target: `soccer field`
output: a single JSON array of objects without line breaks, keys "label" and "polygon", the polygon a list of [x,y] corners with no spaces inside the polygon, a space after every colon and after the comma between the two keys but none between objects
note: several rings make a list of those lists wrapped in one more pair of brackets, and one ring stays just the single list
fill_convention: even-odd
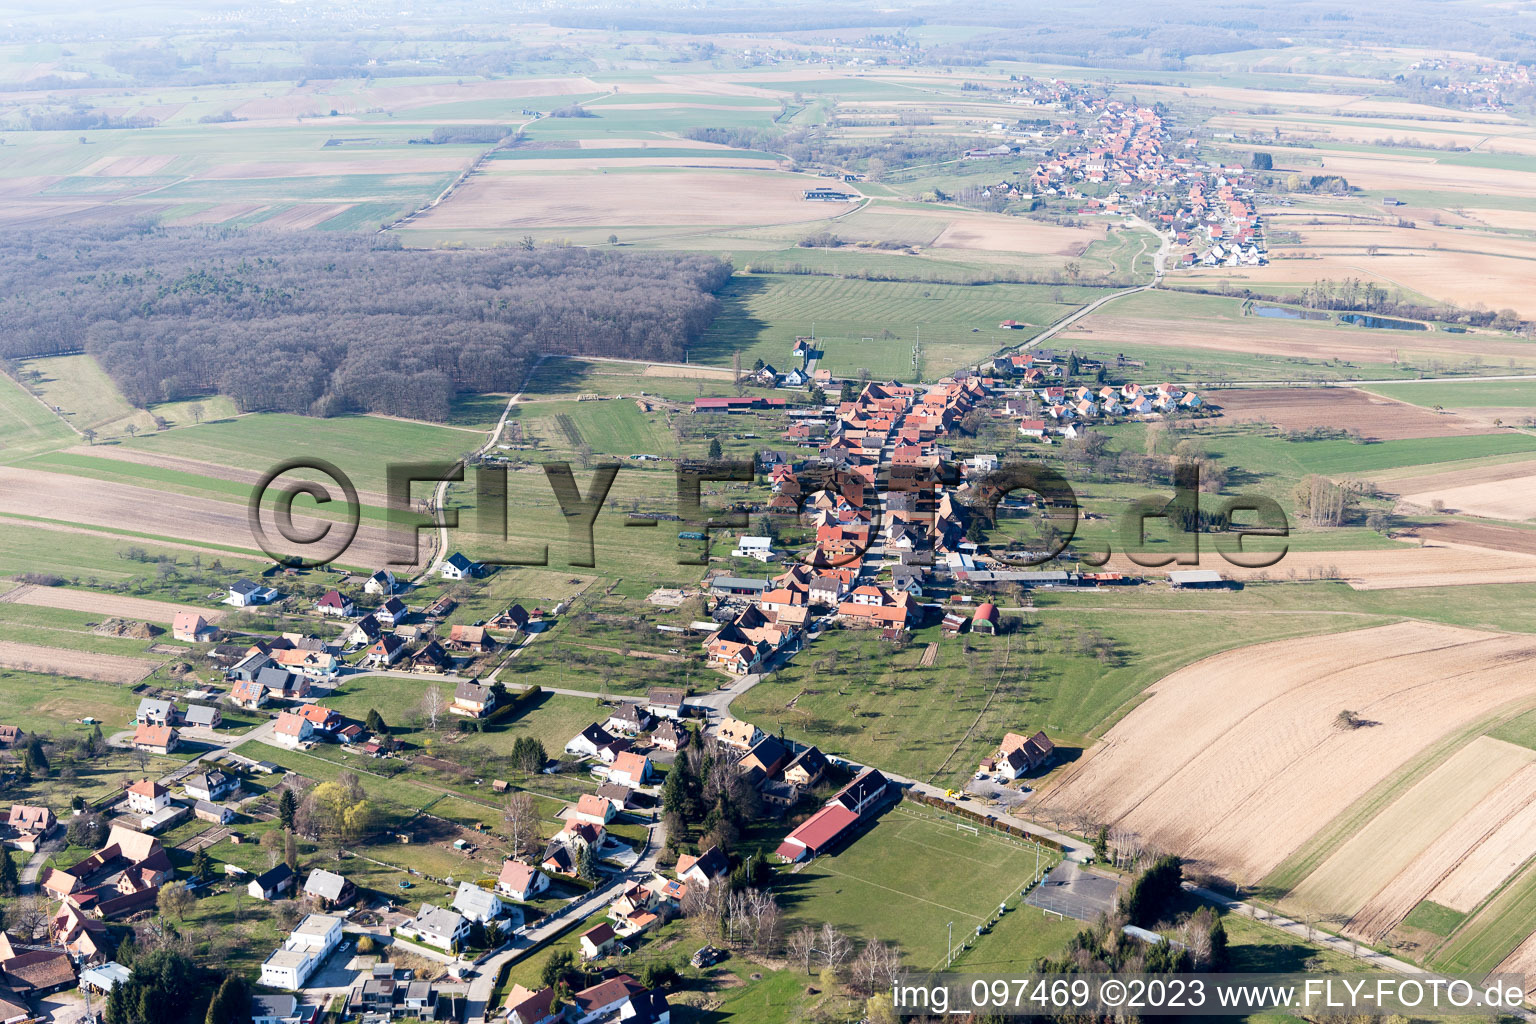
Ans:
[{"label": "soccer field", "polygon": [[955,827],[954,819],[933,817],[899,806],[887,812],[874,827],[837,853],[816,859],[799,872],[781,876],[790,916],[789,928],[830,922],[864,942],[875,938],[898,946],[905,962],[918,970],[931,967],[943,959],[949,922],[953,922],[955,943],[988,919],[1005,900],[1015,908],[1038,863],[1043,872],[1058,860],[1056,852],[1015,841],[983,829],[977,834]]}]

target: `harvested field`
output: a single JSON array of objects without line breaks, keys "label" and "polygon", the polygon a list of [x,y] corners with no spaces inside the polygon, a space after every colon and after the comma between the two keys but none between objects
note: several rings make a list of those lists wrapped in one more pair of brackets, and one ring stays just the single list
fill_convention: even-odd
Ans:
[{"label": "harvested field", "polygon": [[671,377],[681,379],[724,380],[731,380],[734,374],[730,369],[705,366],[679,366],[662,364],[646,366],[642,375],[650,377]]},{"label": "harvested field", "polygon": [[1512,521],[1536,519],[1536,459],[1461,470],[1423,475],[1391,481],[1383,487],[1398,494],[1403,503],[1425,509],[1432,509],[1438,501],[1444,511]]},{"label": "harvested field", "polygon": [[1354,388],[1315,388],[1311,389],[1236,389],[1212,392],[1209,397],[1221,409],[1221,417],[1239,422],[1264,421],[1286,430],[1320,427],[1359,431],[1362,436],[1372,441],[1493,432],[1481,423],[1453,415],[1441,415],[1420,407],[1379,397]]},{"label": "harvested field", "polygon": [[[1230,564],[1210,548],[1202,551],[1200,567],[1214,569],[1231,579],[1246,581],[1340,579],[1357,591],[1495,583],[1536,583],[1536,557],[1474,547],[1406,546],[1401,548],[1351,551],[1289,551],[1276,565],[1266,569],[1246,569]],[[1168,569],[1144,569],[1117,550],[1106,567],[1114,571],[1154,575]]]},{"label": "harvested field", "polygon": [[127,177],[150,176],[158,174],[178,158],[176,154],[162,154],[164,155],[127,157],[106,157],[96,161],[80,171],[79,175],[90,175],[108,177]]},{"label": "harvested field", "polygon": [[1506,819],[1465,857],[1454,865],[1427,897],[1433,901],[1457,911],[1471,912],[1536,852],[1536,800],[1532,800]]},{"label": "harvested field", "polygon": [[229,202],[217,204],[206,209],[167,221],[169,225],[184,226],[221,223],[250,215],[264,208],[268,204],[256,203]]},{"label": "harvested field", "polygon": [[1463,522],[1439,522],[1418,527],[1416,533],[1429,543],[1454,547],[1462,546],[1474,548],[1483,548],[1536,556],[1536,530],[1514,528]]},{"label": "harvested field", "polygon": [[103,654],[78,652],[11,642],[0,642],[0,667],[62,675],[115,683],[133,683],[146,676],[158,666],[157,662]]},{"label": "harvested field", "polygon": [[298,230],[311,228],[352,208],[354,204],[343,203],[339,204],[303,204],[292,206],[261,222],[263,229]]},{"label": "harvested field", "polygon": [[852,206],[807,202],[800,194],[809,184],[802,176],[778,172],[681,170],[647,174],[591,173],[536,175],[503,172],[498,167],[474,177],[444,202],[414,220],[412,227],[443,230],[490,229],[519,227],[716,225],[749,223],[756,225],[818,220]]},{"label": "harvested field", "polygon": [[1536,751],[1487,737],[1478,737],[1412,787],[1357,832],[1293,890],[1288,899],[1304,908],[1349,918],[1346,933],[1373,942],[1387,933],[1487,834],[1536,797]]},{"label": "harvested field", "polygon": [[[63,522],[118,529],[129,523],[136,531],[258,552],[244,504],[165,493],[148,488],[13,467],[0,468],[0,513],[36,517],[40,512]],[[363,524],[343,557],[347,566],[388,565],[390,553],[385,527]],[[298,530],[312,536],[333,522],[295,513],[294,521]],[[267,530],[277,536],[269,523]]]},{"label": "harvested field", "polygon": [[1536,1002],[1536,931],[1533,932],[1493,970],[1492,974],[1517,974],[1526,976],[1526,999],[1527,1003]]},{"label": "harvested field", "polygon": [[[1504,708],[1536,704],[1536,680],[1523,664],[1536,654],[1536,638],[1413,622],[1245,647],[1202,660],[1166,677],[1041,799],[1062,814],[1128,829],[1157,847],[1176,852],[1228,878],[1248,885],[1266,876],[1294,850],[1424,748]],[[1376,725],[1347,730],[1334,725],[1338,712],[1347,708]]]},{"label": "harvested field", "polygon": [[36,606],[79,611],[113,617],[170,623],[179,612],[192,611],[199,613],[209,622],[217,622],[225,612],[168,602],[61,587],[44,587],[32,585],[22,585],[1,596],[0,601]]},{"label": "harvested field", "polygon": [[[1433,353],[1451,362],[1464,359],[1467,351],[1452,340],[1458,336],[1424,332],[1404,332],[1363,328],[1357,329],[1338,324],[1307,324],[1256,317],[1225,319],[1189,317],[1171,331],[1166,319],[1094,313],[1063,332],[1062,338],[1113,351],[1112,346],[1153,346],[1231,352],[1322,361],[1341,359],[1351,362],[1389,364],[1408,353]],[[1505,339],[1479,338],[1476,352],[1489,357],[1532,357],[1536,352],[1531,345]],[[1206,276],[1239,275],[1248,267],[1213,270]],[[1341,276],[1361,276],[1359,269]]]}]

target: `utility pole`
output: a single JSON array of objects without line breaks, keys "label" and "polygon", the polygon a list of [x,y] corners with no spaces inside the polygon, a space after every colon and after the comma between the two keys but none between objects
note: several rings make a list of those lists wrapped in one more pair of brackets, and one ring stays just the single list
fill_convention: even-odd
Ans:
[{"label": "utility pole", "polygon": [[952,937],[953,921],[950,921],[948,925],[948,933],[946,957],[946,970],[951,966],[953,953],[953,941]]}]

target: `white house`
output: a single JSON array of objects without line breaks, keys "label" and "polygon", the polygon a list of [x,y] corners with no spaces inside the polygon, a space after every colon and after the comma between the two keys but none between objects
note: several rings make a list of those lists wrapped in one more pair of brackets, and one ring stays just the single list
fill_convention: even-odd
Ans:
[{"label": "white house", "polygon": [[488,929],[513,930],[521,927],[523,919],[522,909],[515,907],[507,907],[496,892],[484,889],[472,882],[462,881],[456,893],[452,908],[470,922],[479,922]]},{"label": "white house", "polygon": [[399,926],[399,931],[410,937],[415,937],[428,944],[446,950],[452,950],[465,939],[469,931],[469,921],[459,913],[445,908],[439,908],[427,903],[423,903],[416,917],[411,923]]},{"label": "white house", "polygon": [[302,988],[312,973],[338,945],[342,935],[342,918],[334,915],[310,914],[304,918],[281,947],[272,953],[262,965],[260,984],[277,989],[294,990]]},{"label": "white house", "polygon": [[393,594],[397,587],[397,580],[393,573],[385,568],[372,574],[364,585],[364,592],[371,595],[388,595]]},{"label": "white house", "polygon": [[455,552],[440,565],[440,573],[443,578],[454,580],[463,580],[479,574],[479,563],[474,563],[461,553]]},{"label": "white house", "polygon": [[600,725],[592,723],[569,741],[564,748],[566,753],[579,756],[596,756],[599,749],[613,743],[614,737]]},{"label": "white house", "polygon": [[771,549],[772,545],[772,539],[767,537],[743,536],[738,539],[737,547],[731,552],[734,557],[751,557],[763,562],[768,562],[774,560],[775,556]]},{"label": "white house", "polygon": [[169,806],[171,802],[169,790],[152,780],[144,779],[131,786],[126,793],[130,810],[137,814],[146,816],[151,815]]},{"label": "white house", "polygon": [[535,867],[518,861],[509,859],[504,862],[497,883],[497,891],[513,900],[526,902],[549,887],[549,877]]},{"label": "white house", "polygon": [[271,739],[276,745],[289,749],[299,749],[313,737],[313,726],[309,719],[299,715],[284,711],[280,712]]}]

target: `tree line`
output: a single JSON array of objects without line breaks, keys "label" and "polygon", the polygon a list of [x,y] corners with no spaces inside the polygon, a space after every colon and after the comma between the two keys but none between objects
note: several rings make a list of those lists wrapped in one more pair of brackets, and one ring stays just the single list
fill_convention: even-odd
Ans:
[{"label": "tree line", "polygon": [[679,361],[712,321],[731,267],[712,257],[684,254],[624,254],[565,248],[456,252],[414,251],[366,236],[120,228],[14,234],[0,241],[0,312],[9,328],[0,339],[0,358],[8,360],[85,350],[97,358],[131,403],[141,406],[220,393],[231,397],[241,411],[275,411],[319,415],[367,411],[443,422],[456,394],[515,390],[538,355],[547,352]]}]

